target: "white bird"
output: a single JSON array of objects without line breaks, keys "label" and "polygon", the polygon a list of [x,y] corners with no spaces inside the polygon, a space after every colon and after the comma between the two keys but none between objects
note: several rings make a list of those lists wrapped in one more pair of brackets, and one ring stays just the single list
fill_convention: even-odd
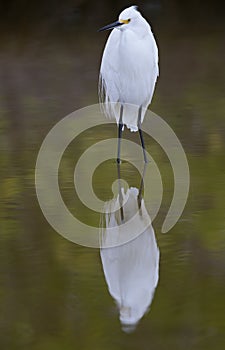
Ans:
[{"label": "white bird", "polygon": [[[151,224],[151,220],[145,206],[144,201],[140,196],[140,191],[136,188],[129,188],[126,193],[122,187],[121,192],[117,197],[106,203],[107,213],[105,217],[105,223],[106,227],[101,230],[102,246],[100,252],[103,269],[108,288],[110,293],[115,300],[119,309],[121,323],[124,331],[129,331],[134,330],[138,322],[148,309],[153,299],[154,293],[158,283],[159,273],[159,251],[155,237],[154,229]],[[134,239],[128,241],[132,237],[130,228],[121,224],[128,223],[135,215],[136,225],[139,229],[140,234]],[[128,243],[120,245],[121,239],[127,236]],[[115,211],[121,201],[120,195],[122,198],[122,210]],[[113,248],[103,248],[105,247],[111,246]]]},{"label": "white bird", "polygon": [[156,81],[159,74],[158,59],[158,48],[149,24],[137,9],[137,6],[132,6],[122,11],[117,21],[102,28],[98,31],[108,30],[113,29],[109,36],[104,49],[100,70],[99,89],[100,100],[104,103],[104,111],[107,117],[116,118],[117,124],[119,124],[118,133],[118,147],[117,162],[120,163],[120,146],[123,128],[125,124],[131,131],[139,131],[145,162],[147,162],[144,141],[141,128],[141,124],[143,121],[146,110],[152,99]]}]

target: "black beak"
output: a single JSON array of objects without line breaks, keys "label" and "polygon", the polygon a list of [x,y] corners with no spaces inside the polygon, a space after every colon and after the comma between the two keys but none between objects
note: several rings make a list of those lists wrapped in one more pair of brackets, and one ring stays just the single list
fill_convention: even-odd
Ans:
[{"label": "black beak", "polygon": [[102,31],[109,30],[117,27],[122,25],[124,24],[118,21],[115,22],[110,24],[103,27],[98,30],[99,32]]}]

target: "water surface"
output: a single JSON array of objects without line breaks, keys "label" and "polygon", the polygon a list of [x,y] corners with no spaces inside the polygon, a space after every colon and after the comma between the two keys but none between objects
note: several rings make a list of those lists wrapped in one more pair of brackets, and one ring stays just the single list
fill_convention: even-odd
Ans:
[{"label": "water surface", "polygon": [[[152,224],[160,253],[159,279],[150,308],[130,334],[123,331],[119,319],[119,311],[107,286],[99,250],[80,246],[66,240],[55,232],[45,220],[37,202],[34,183],[34,169],[39,147],[46,134],[56,122],[74,110],[97,102],[97,86],[99,62],[105,38],[89,28],[76,37],[73,26],[60,36],[44,32],[32,34],[2,35],[1,40],[0,98],[1,198],[0,204],[1,220],[0,284],[1,306],[0,318],[1,340],[1,349],[102,349],[184,349],[222,349],[225,344],[224,296],[225,292],[225,218],[224,214],[225,196],[225,164],[224,160],[225,130],[224,112],[225,106],[224,89],[225,75],[222,69],[224,62],[224,33],[219,26],[211,30],[200,31],[185,29],[175,31],[170,22],[161,27],[155,16],[155,32],[160,49],[160,75],[151,109],[165,119],[174,130],[182,143],[188,158],[191,176],[191,186],[188,202],[182,217],[173,229],[167,234],[162,234],[160,230],[173,194],[172,173],[169,161],[161,148],[150,138],[146,139],[147,149],[155,160],[162,174],[165,187],[163,202],[158,215]],[[99,215],[87,209],[79,201],[73,188],[73,172],[76,161],[85,149],[97,141],[117,134],[116,126],[111,125],[88,130],[70,145],[62,160],[60,186],[64,200],[73,214],[85,222],[99,225]],[[93,178],[95,193],[104,201],[110,201],[113,196],[111,185],[117,177],[116,163],[113,159],[102,164],[96,171]],[[140,188],[140,176],[131,164],[123,162],[120,171],[130,187]],[[124,137],[138,141],[138,135],[125,131]]]}]

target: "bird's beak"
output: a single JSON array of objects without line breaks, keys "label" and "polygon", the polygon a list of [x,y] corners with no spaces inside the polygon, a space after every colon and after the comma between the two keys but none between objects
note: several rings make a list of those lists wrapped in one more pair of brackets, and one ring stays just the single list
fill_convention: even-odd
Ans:
[{"label": "bird's beak", "polygon": [[97,31],[100,31],[98,32],[108,30],[115,28],[124,24],[123,22],[117,21],[115,22],[114,22],[101,28]]}]

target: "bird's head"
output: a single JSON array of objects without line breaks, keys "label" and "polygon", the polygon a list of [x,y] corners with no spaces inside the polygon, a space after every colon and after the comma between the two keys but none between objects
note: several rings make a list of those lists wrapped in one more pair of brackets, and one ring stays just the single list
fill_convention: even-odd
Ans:
[{"label": "bird's head", "polygon": [[99,29],[99,31],[101,31],[108,30],[116,28],[122,30],[133,27],[133,26],[141,16],[140,12],[137,10],[137,6],[132,6],[128,8],[127,8],[120,13],[118,21],[114,22]]}]

